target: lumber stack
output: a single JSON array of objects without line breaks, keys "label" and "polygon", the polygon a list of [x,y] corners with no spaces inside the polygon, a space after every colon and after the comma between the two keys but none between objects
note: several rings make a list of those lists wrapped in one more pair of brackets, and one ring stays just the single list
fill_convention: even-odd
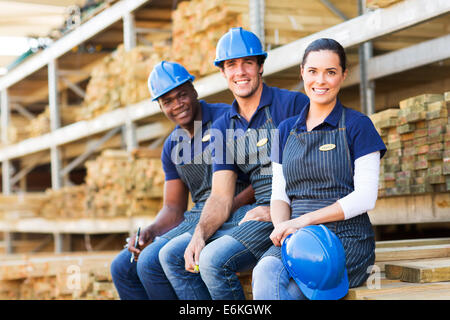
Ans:
[{"label": "lumber stack", "polygon": [[450,238],[438,238],[434,239],[423,239],[388,241],[381,241],[376,243],[376,262],[371,274],[365,284],[359,287],[350,289],[345,299],[354,300],[434,300],[439,299],[450,300]]},{"label": "lumber stack", "polygon": [[88,217],[86,206],[87,187],[84,185],[63,187],[59,190],[49,189],[46,190],[47,200],[42,207],[40,211],[40,216],[46,218],[84,218]]},{"label": "lumber stack", "polygon": [[450,92],[443,94],[425,94],[400,101],[400,109],[388,109],[370,116],[386,145],[388,150],[381,162],[379,188],[379,197],[387,196],[417,194],[433,192],[446,192],[450,190],[450,120],[448,116],[450,108]]},{"label": "lumber stack", "polygon": [[160,158],[150,158],[145,156],[145,153],[137,152],[131,154],[122,150],[105,150],[96,160],[86,162],[87,174],[86,181],[87,189],[86,210],[88,216],[95,217],[113,217],[157,214],[162,205],[162,200],[164,181],[164,174],[162,168],[162,164]]},{"label": "lumber stack", "polygon": [[23,193],[25,194],[4,195],[0,195],[0,218],[5,219],[18,219],[30,217],[34,217],[39,215],[43,207],[48,199],[48,196],[42,193]]},{"label": "lumber stack", "polygon": [[[250,31],[249,2],[237,0],[193,0],[180,2],[172,16],[173,26],[172,59],[186,66],[191,73],[197,76],[202,76],[219,71],[213,64],[218,40],[232,27],[242,27]],[[288,43],[341,22],[341,20],[325,9],[320,2],[295,0],[286,1],[274,0],[265,0],[264,33],[265,47],[271,48]]]},{"label": "lumber stack", "polygon": [[110,264],[118,252],[114,251],[105,251],[105,252],[53,254],[19,255],[5,256],[0,259],[0,299],[13,300],[31,300],[93,299],[97,300],[118,299],[118,295],[112,282],[110,271]]},{"label": "lumber stack", "polygon": [[162,60],[167,59],[170,55],[170,46],[156,43],[151,46],[139,46],[127,52],[121,44],[115,52],[103,59],[103,62],[96,66],[92,71],[90,80],[87,86],[85,100],[77,118],[78,121],[92,119],[103,113],[138,102],[150,97],[149,91],[147,85],[147,80],[150,73],[155,65]]},{"label": "lumber stack", "polygon": [[366,7],[371,9],[384,8],[392,5],[399,2],[404,1],[402,0],[366,0]]},{"label": "lumber stack", "polygon": [[29,138],[30,134],[29,132],[29,128],[30,120],[27,118],[20,115],[15,115],[15,114],[10,116],[10,123],[8,127],[8,142],[12,144],[16,143],[25,139]]}]

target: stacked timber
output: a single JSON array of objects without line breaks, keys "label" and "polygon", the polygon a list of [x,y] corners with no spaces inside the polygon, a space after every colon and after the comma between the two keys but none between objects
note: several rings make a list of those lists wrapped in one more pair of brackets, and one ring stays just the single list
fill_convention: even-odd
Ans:
[{"label": "stacked timber", "polygon": [[29,127],[30,123],[29,119],[20,115],[11,115],[10,118],[10,123],[8,127],[8,142],[12,144],[13,144],[26,139],[30,137]]},{"label": "stacked timber", "polygon": [[86,200],[87,188],[85,184],[77,186],[72,186],[64,187],[58,190],[51,189],[47,189],[45,193],[47,196],[47,200],[42,207],[40,211],[40,216],[46,218],[84,218],[88,217],[86,207]]},{"label": "stacked timber", "polygon": [[[250,31],[249,1],[236,0],[192,0],[180,2],[177,9],[173,11],[172,19],[173,23],[172,46],[173,59],[182,64],[193,74],[197,76],[202,76],[219,71],[213,64],[217,42],[231,27],[242,27]],[[316,1],[288,0],[265,0],[264,29],[264,41],[267,48],[283,45],[313,33],[335,25],[343,21],[325,9],[322,3]]]},{"label": "stacked timber", "polygon": [[139,46],[127,52],[121,44],[115,52],[103,59],[103,62],[96,66],[92,71],[90,80],[87,86],[85,99],[83,103],[83,107],[78,114],[78,121],[92,119],[102,114],[124,106],[139,102],[150,97],[149,91],[147,85],[147,79],[154,66],[162,60],[170,58],[170,46],[163,43],[159,44],[156,43],[151,46]]},{"label": "stacked timber", "polygon": [[345,299],[360,300],[450,300],[450,238],[438,238],[434,239],[422,239],[387,241],[377,241],[375,251],[376,257],[375,266],[368,272],[372,272],[365,284],[359,287],[350,289]]},{"label": "stacked timber", "polygon": [[43,300],[90,299],[99,300],[118,299],[118,295],[112,282],[110,274],[110,264],[118,252],[114,251],[105,251],[105,252],[50,254],[18,255],[3,256],[0,260],[0,299],[9,300]]},{"label": "stacked timber", "polygon": [[162,200],[164,181],[164,174],[162,168],[162,164],[159,158],[148,157],[142,152],[137,152],[131,153],[121,150],[105,150],[98,158],[93,161],[86,162],[87,174],[86,181],[87,189],[86,210],[88,216],[95,217],[112,217],[146,215],[156,215],[162,205]]},{"label": "stacked timber", "polygon": [[400,101],[400,109],[390,109],[374,114],[371,118],[384,141],[387,147],[386,155],[381,161],[379,189],[379,197],[387,196],[417,194],[433,192],[446,192],[450,190],[450,120],[448,116],[450,108],[450,93],[443,94],[425,94]]},{"label": "stacked timber", "polygon": [[[38,115],[33,119],[29,123],[29,137],[36,137],[42,135],[51,131],[50,113],[49,106],[46,106],[43,112]],[[77,106],[61,106],[59,114],[60,114],[61,126],[65,126],[73,123],[77,121],[78,114],[80,111],[81,107]]]},{"label": "stacked timber", "polygon": [[34,217],[39,216],[42,209],[45,204],[48,200],[48,196],[42,193],[22,193],[24,194],[4,195],[0,195],[0,218],[5,219],[18,219],[30,217]]},{"label": "stacked timber", "polygon": [[366,0],[366,7],[371,9],[384,8],[392,5],[399,2],[404,1],[402,0]]}]

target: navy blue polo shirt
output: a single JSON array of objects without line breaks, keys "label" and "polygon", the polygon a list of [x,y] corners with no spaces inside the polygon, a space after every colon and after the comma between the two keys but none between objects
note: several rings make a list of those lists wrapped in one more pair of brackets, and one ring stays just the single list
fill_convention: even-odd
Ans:
[{"label": "navy blue polo shirt", "polygon": [[[214,104],[210,104],[200,99],[200,103],[202,112],[202,116],[201,127],[202,125],[201,135],[197,133],[191,139],[188,133],[178,125],[174,129],[166,139],[163,147],[161,159],[166,181],[180,178],[176,169],[176,165],[182,165],[186,163],[191,162],[194,156],[204,151],[204,150],[209,144],[211,140],[202,141],[202,137],[204,137],[208,127],[207,123],[211,121],[212,122],[221,116],[230,109],[230,105],[221,103]],[[172,149],[180,143],[184,143],[184,147],[187,145],[190,150],[190,154],[183,154],[183,150],[189,150],[186,148],[180,148],[180,152],[175,156],[175,151],[172,159]]]},{"label": "navy blue polo shirt", "polygon": [[[316,126],[313,130],[326,130],[330,131],[338,128],[340,118],[344,109],[346,110],[346,116],[345,121],[347,140],[349,148],[352,165],[354,170],[354,161],[360,157],[376,151],[380,151],[380,157],[383,157],[386,151],[386,146],[378,133],[369,117],[358,111],[344,107],[338,99],[336,104],[332,111],[320,125]],[[306,124],[306,120],[309,110],[309,103],[299,115],[285,120],[278,125],[279,133],[279,144],[275,140],[272,146],[271,158],[272,162],[282,163],[283,150],[285,146],[290,133],[298,120],[296,127],[298,133],[307,131]]]},{"label": "navy blue polo shirt", "polygon": [[[236,134],[235,138],[245,133],[246,129],[257,129],[263,125],[267,119],[263,107],[268,106],[274,125],[277,127],[279,123],[288,118],[299,114],[309,102],[309,98],[301,92],[295,92],[274,87],[270,87],[263,83],[263,89],[259,105],[249,121],[248,121],[238,113],[238,105],[236,100],[233,102],[231,108],[221,117],[213,123],[213,129],[218,131],[222,136],[225,142],[227,137],[226,130],[231,128],[231,120],[235,119],[235,126]],[[226,158],[226,143],[222,142],[221,146],[215,145],[213,152],[213,172],[221,170],[232,170],[239,173],[238,165],[227,163]],[[221,155],[215,150],[221,147]]]}]

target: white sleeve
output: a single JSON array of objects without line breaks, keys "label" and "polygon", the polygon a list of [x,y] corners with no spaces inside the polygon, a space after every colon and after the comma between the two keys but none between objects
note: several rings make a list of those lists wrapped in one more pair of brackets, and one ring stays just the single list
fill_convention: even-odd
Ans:
[{"label": "white sleeve", "polygon": [[272,171],[273,175],[272,180],[272,188],[271,201],[276,200],[280,200],[284,201],[290,205],[290,201],[287,195],[285,190],[286,186],[286,182],[284,176],[282,168],[282,164],[276,163],[277,162],[272,162]]},{"label": "white sleeve", "polygon": [[341,206],[344,212],[345,220],[352,218],[374,208],[377,199],[378,191],[378,185],[380,166],[380,152],[378,151],[361,157],[355,160],[354,187],[354,191],[337,201]]}]

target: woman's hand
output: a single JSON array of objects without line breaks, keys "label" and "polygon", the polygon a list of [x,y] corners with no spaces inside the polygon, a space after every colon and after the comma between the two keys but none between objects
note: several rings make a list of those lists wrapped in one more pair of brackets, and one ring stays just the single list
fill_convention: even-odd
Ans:
[{"label": "woman's hand", "polygon": [[309,217],[305,214],[297,218],[281,222],[275,225],[274,229],[270,236],[270,238],[275,246],[280,247],[287,236],[306,226],[310,225]]}]

